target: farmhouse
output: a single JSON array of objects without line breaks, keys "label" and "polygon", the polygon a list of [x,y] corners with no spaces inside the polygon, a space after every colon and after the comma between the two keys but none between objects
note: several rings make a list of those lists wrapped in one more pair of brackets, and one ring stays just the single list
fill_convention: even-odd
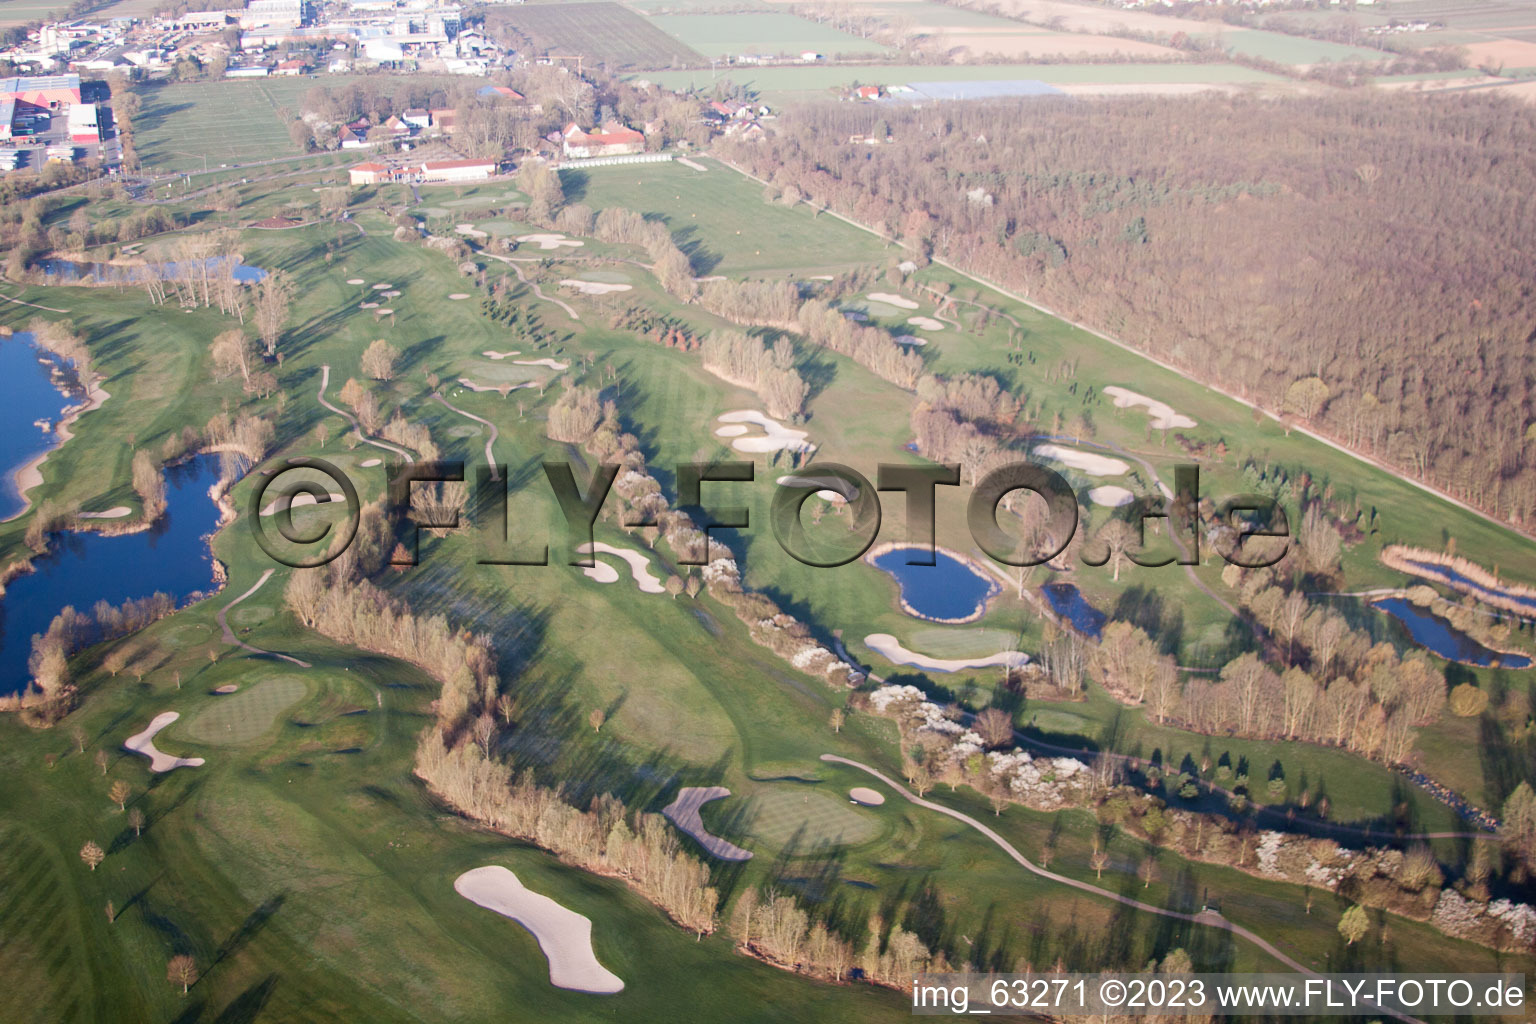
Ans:
[{"label": "farmhouse", "polygon": [[402,112],[400,119],[409,126],[423,130],[429,127],[431,123],[431,116],[425,108],[409,108]]},{"label": "farmhouse", "polygon": [[350,184],[354,186],[369,185],[394,182],[408,177],[408,172],[402,168],[393,168],[377,162],[365,162],[349,169]]},{"label": "farmhouse", "polygon": [[280,76],[295,76],[307,73],[309,69],[307,64],[303,60],[297,59],[288,59],[277,64],[273,73]]},{"label": "farmhouse", "polygon": [[562,146],[563,154],[568,158],[583,158],[625,155],[643,152],[645,145],[644,135],[615,122],[610,122],[599,131],[585,132],[573,121],[564,128]]},{"label": "farmhouse", "polygon": [[497,167],[496,162],[491,160],[463,159],[459,160],[444,160],[423,162],[420,169],[420,179],[425,182],[456,182],[486,180],[495,174]]}]

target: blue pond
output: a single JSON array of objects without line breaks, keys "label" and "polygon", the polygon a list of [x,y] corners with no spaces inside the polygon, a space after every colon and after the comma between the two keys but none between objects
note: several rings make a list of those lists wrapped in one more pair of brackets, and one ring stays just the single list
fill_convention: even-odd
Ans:
[{"label": "blue pond", "polygon": [[907,565],[909,553],[921,550],[899,545],[872,558],[874,565],[892,576],[900,586],[902,610],[916,617],[943,622],[962,622],[979,618],[984,611],[987,602],[998,590],[997,585],[965,561],[940,550],[935,552],[935,565]]},{"label": "blue pond", "polygon": [[51,554],[34,562],[35,572],[12,580],[0,605],[0,694],[23,691],[31,677],[27,667],[33,634],[45,632],[54,616],[68,604],[87,612],[99,599],[114,604],[164,591],[183,601],[195,592],[211,590],[214,582],[211,552],[206,539],[218,526],[219,512],[207,493],[219,476],[219,456],[201,456],[167,471],[167,514],[149,531],[111,537],[88,533],[54,534]]},{"label": "blue pond", "polygon": [[1451,567],[1409,559],[1407,563],[1419,570],[1419,574],[1432,579],[1445,579],[1458,589],[1484,599],[1497,598],[1512,602],[1527,611],[1536,612],[1536,597],[1511,593],[1501,589],[1489,587],[1465,576]]},{"label": "blue pond", "polygon": [[[0,380],[4,381],[4,402],[0,402],[0,470],[5,476],[0,492],[0,518],[13,516],[23,510],[25,503],[17,491],[14,475],[17,469],[56,445],[51,428],[72,400],[55,382],[55,373],[63,371],[60,362],[33,346],[31,332],[19,332],[8,339],[0,340]],[[46,420],[50,429],[46,433],[38,424]]]},{"label": "blue pond", "polygon": [[1503,653],[1490,650],[1453,627],[1450,623],[1413,604],[1404,598],[1386,598],[1373,602],[1375,606],[1396,618],[1406,629],[1415,642],[1446,659],[1479,667],[1496,667],[1522,669],[1530,666],[1531,660],[1524,655]]},{"label": "blue pond", "polygon": [[1042,590],[1047,601],[1055,613],[1068,621],[1078,632],[1090,637],[1099,638],[1108,616],[1090,604],[1075,585],[1064,583],[1045,584]]},{"label": "blue pond", "polygon": [[[100,282],[131,284],[142,280],[144,271],[143,266],[118,266],[100,263],[81,263],[65,260],[41,260],[38,264],[46,275],[66,282],[79,280],[88,277]],[[266,272],[260,268],[237,262],[233,265],[232,275],[235,280],[248,283],[258,282],[266,276]],[[164,277],[175,278],[185,274],[180,263],[166,262],[158,265]],[[216,268],[218,261],[211,259],[207,262],[211,268]]]}]

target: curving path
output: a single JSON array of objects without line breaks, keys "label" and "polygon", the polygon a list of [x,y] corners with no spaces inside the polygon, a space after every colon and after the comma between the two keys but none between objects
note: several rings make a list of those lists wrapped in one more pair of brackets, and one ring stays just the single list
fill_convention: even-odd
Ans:
[{"label": "curving path", "polygon": [[320,404],[332,412],[341,416],[349,422],[364,442],[401,456],[407,463],[414,463],[414,457],[403,449],[387,443],[370,438],[364,433],[360,424],[352,414],[330,403],[325,396],[328,387],[330,368],[328,364],[322,366],[322,378],[317,398]]},{"label": "curving path", "polygon": [[493,451],[493,444],[498,439],[499,433],[498,427],[490,421],[461,409],[449,403],[440,393],[435,392],[431,397],[452,411],[471,420],[475,421],[489,428],[489,435],[485,445],[485,454],[493,480],[500,480],[496,461]]},{"label": "curving path", "polygon": [[68,310],[53,308],[22,300],[0,293],[0,299],[15,304],[57,313],[68,314]]},{"label": "curving path", "polygon": [[[916,796],[898,783],[870,766],[834,754],[822,754],[820,760],[854,767],[876,777],[909,802],[955,819],[976,829],[999,847],[1014,861],[1035,875],[1138,910],[1159,916],[1220,929],[1247,940],[1277,960],[1299,973],[1316,978],[1318,973],[1304,966],[1258,935],[1212,911],[1188,914],[1151,905],[1041,867],[1030,861],[997,832],[966,814]],[[1408,1024],[1424,1024],[1416,1018],[1384,1009],[1382,1011]]]},{"label": "curving path", "polygon": [[312,664],[293,656],[258,648],[239,639],[228,626],[226,619],[227,612],[257,592],[269,579],[276,570],[269,567],[260,577],[252,587],[218,610],[216,617],[225,643],[239,647],[246,651],[257,655],[274,657],[282,659],[304,668],[311,668]]},{"label": "curving path", "polygon": [[511,266],[520,282],[530,287],[535,295],[542,300],[555,304],[564,310],[572,320],[580,320],[580,317],[574,308],[562,300],[545,294],[537,283],[530,282],[525,276],[517,260],[483,250],[479,250],[480,254]]}]

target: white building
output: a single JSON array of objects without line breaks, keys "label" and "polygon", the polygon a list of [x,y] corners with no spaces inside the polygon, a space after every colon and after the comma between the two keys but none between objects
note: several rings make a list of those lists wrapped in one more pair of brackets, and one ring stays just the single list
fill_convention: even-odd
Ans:
[{"label": "white building", "polygon": [[475,160],[445,160],[424,162],[421,166],[420,176],[423,181],[460,182],[486,180],[493,176],[496,170],[496,162],[491,160]]}]

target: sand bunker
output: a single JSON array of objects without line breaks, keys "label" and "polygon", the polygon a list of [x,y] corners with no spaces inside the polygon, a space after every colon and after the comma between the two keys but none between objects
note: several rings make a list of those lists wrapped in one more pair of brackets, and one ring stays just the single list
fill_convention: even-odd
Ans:
[{"label": "sand bunker", "polygon": [[382,308],[377,310],[376,316],[393,315],[395,311],[391,308]]},{"label": "sand bunker", "polygon": [[1134,499],[1133,493],[1126,488],[1110,485],[1091,488],[1087,494],[1090,501],[1097,505],[1111,507],[1118,507],[1131,503]]},{"label": "sand bunker", "polygon": [[907,323],[919,329],[930,331],[939,331],[944,329],[944,325],[939,321],[929,317],[920,316],[908,318]]},{"label": "sand bunker", "polygon": [[[592,554],[597,553],[613,555],[622,558],[629,564],[632,575],[639,589],[646,593],[665,593],[665,588],[661,580],[651,572],[649,560],[643,555],[636,551],[614,547],[603,542],[597,542],[592,544],[582,544],[577,549],[579,554]],[[600,583],[612,581],[599,579]]]},{"label": "sand bunker", "polygon": [[[307,492],[302,492],[292,496],[291,503],[292,508],[318,504],[318,500],[314,495]],[[260,515],[264,517],[274,515],[280,508],[284,498],[275,498],[260,511]],[[346,502],[345,495],[339,493],[331,492],[328,496],[332,502]]]},{"label": "sand bunker", "polygon": [[1128,464],[1118,459],[1068,448],[1053,444],[1040,444],[1032,450],[1036,455],[1055,460],[1069,467],[1093,476],[1106,476],[1119,475],[1128,471]]},{"label": "sand bunker", "polygon": [[836,503],[852,502],[859,498],[859,489],[848,481],[832,475],[819,476],[812,474],[782,476],[777,478],[776,483],[781,486],[798,487],[816,487],[823,488],[815,492],[815,496],[823,500]]},{"label": "sand bunker", "polygon": [[584,294],[593,295],[599,295],[632,290],[633,285],[577,280],[579,279],[564,279],[559,282],[561,286],[570,287]]},{"label": "sand bunker", "polygon": [[382,464],[382,459],[378,458],[371,458],[360,463],[360,468],[371,468]]},{"label": "sand bunker", "polygon": [[730,445],[736,450],[746,453],[768,453],[780,450],[809,451],[815,448],[806,441],[808,432],[787,428],[758,410],[735,410],[716,417],[721,423],[730,424],[750,423],[762,427],[766,436],[756,437],[737,435]]},{"label": "sand bunker", "polygon": [[941,672],[951,672],[993,666],[1019,667],[1029,662],[1028,656],[1020,651],[1009,650],[982,657],[966,659],[946,659],[934,658],[906,649],[890,634],[873,634],[865,637],[864,642],[866,646],[880,654],[894,664],[911,666]]},{"label": "sand bunker", "polygon": [[459,234],[466,237],[478,239],[483,239],[489,237],[487,232],[478,229],[472,224],[459,224],[455,226],[455,231]]},{"label": "sand bunker", "polygon": [[543,358],[534,360],[513,360],[514,364],[518,365],[533,366],[542,366],[559,371],[563,371],[569,368],[569,363],[560,361],[550,358]]},{"label": "sand bunker", "polygon": [[686,787],[681,789],[676,799],[661,812],[678,828],[691,836],[711,854],[720,859],[730,861],[743,861],[752,858],[752,853],[708,832],[699,813],[701,807],[710,801],[729,796],[731,791],[724,787]]},{"label": "sand bunker", "polygon": [[558,988],[598,994],[610,994],[622,991],[624,982],[599,963],[592,948],[590,919],[564,907],[550,898],[527,889],[512,871],[500,866],[485,866],[462,873],[454,882],[455,890],[471,902],[516,921],[533,935],[548,960],[550,984]]},{"label": "sand bunker", "polygon": [[873,301],[882,302],[900,309],[909,310],[917,310],[920,304],[895,293],[874,292],[868,294],[868,298]]},{"label": "sand bunker", "polygon": [[590,567],[585,567],[581,570],[585,576],[599,583],[609,584],[617,582],[620,578],[617,570],[611,565],[594,559],[594,564]]},{"label": "sand bunker", "polygon": [[202,766],[205,762],[203,758],[178,758],[159,751],[153,741],[154,736],[179,718],[179,712],[167,711],[156,716],[146,729],[126,739],[123,744],[124,748],[149,758],[151,771],[157,773],[164,773],[183,766],[189,767]]},{"label": "sand bunker", "polygon": [[372,286],[374,290],[379,291],[388,290],[393,288],[393,285],[389,283],[378,283]]},{"label": "sand bunker", "polygon": [[715,435],[723,437],[737,437],[745,434],[749,432],[749,428],[744,425],[736,424],[721,427],[715,430]]},{"label": "sand bunker", "polygon": [[383,292],[382,294],[384,298],[395,298],[401,295],[400,291],[391,289]]},{"label": "sand bunker", "polygon": [[505,352],[501,352],[490,350],[482,352],[483,356],[493,360],[500,360],[521,354],[520,350],[512,350]]},{"label": "sand bunker", "polygon": [[834,275],[813,275],[808,278],[808,280],[823,281],[831,281],[835,280]]},{"label": "sand bunker", "polygon": [[359,304],[361,309],[374,309],[378,308],[380,304],[377,302],[364,302]]},{"label": "sand bunker", "polygon": [[366,283],[364,279],[356,278],[346,280],[346,284],[356,286],[365,284]]},{"label": "sand bunker", "polygon": [[924,346],[928,343],[927,340],[910,334],[902,334],[894,337],[894,341],[900,345]]},{"label": "sand bunker", "polygon": [[95,512],[82,512],[77,515],[82,519],[113,519],[125,517],[131,514],[131,508],[124,506],[116,506],[107,510]]},{"label": "sand bunker", "polygon": [[239,690],[238,684],[229,683],[231,684],[224,684],[215,688],[212,692],[219,695],[233,694]]},{"label": "sand bunker", "polygon": [[534,244],[544,250],[554,250],[563,247],[580,247],[584,245],[583,241],[566,238],[563,234],[551,233],[538,233],[518,236],[516,241]]},{"label": "sand bunker", "polygon": [[447,296],[447,298],[452,301],[459,301],[467,299],[471,297],[469,293],[452,293]]},{"label": "sand bunker", "polygon": [[1145,407],[1152,416],[1152,426],[1159,429],[1193,428],[1197,425],[1195,420],[1177,413],[1173,408],[1166,404],[1118,386],[1107,386],[1102,389],[1104,394],[1113,398],[1116,408]]},{"label": "sand bunker", "polygon": [[849,796],[852,801],[863,806],[881,806],[885,801],[885,797],[882,793],[866,787],[855,787],[849,791]]},{"label": "sand bunker", "polygon": [[531,388],[537,386],[535,381],[528,381],[517,383],[492,385],[479,383],[467,378],[459,378],[457,383],[468,390],[476,392],[500,392],[505,388],[508,392],[522,388]]}]

